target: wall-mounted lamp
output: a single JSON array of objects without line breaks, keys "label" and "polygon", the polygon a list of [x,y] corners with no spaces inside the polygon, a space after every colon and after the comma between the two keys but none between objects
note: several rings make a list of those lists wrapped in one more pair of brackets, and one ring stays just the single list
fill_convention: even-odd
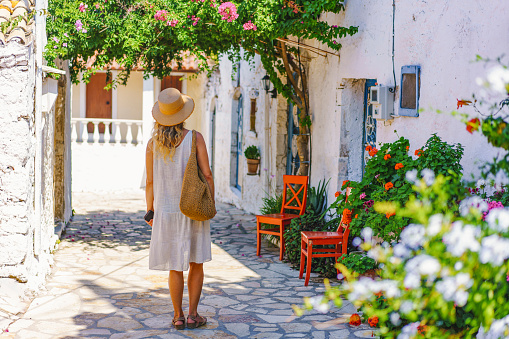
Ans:
[{"label": "wall-mounted lamp", "polygon": [[267,75],[265,75],[261,80],[262,86],[264,90],[268,93],[270,88],[270,77]]},{"label": "wall-mounted lamp", "polygon": [[271,98],[277,98],[277,89],[275,88],[272,90],[267,92],[271,93]]}]

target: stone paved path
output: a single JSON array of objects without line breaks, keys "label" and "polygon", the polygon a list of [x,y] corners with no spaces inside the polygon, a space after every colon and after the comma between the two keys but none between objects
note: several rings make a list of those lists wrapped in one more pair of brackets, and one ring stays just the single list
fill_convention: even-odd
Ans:
[{"label": "stone paved path", "polygon": [[218,214],[212,223],[213,260],[205,265],[205,282],[199,312],[210,320],[204,329],[177,331],[171,328],[172,307],[167,286],[167,273],[147,270],[150,229],[142,220],[144,209],[143,191],[102,194],[80,193],[73,196],[73,204],[77,214],[68,228],[56,253],[54,271],[47,284],[47,289],[31,302],[27,312],[4,332],[2,338],[113,338],[337,338],[371,338],[373,332],[366,327],[353,328],[347,324],[350,313],[356,311],[350,303],[340,309],[334,309],[326,315],[312,311],[297,319],[293,314],[291,304],[302,305],[302,297],[311,297],[323,293],[321,279],[314,277],[308,287],[304,287],[303,280],[298,280],[298,272],[278,260],[278,250],[265,244],[261,257],[256,257],[255,226],[254,217],[228,205],[220,204]]}]

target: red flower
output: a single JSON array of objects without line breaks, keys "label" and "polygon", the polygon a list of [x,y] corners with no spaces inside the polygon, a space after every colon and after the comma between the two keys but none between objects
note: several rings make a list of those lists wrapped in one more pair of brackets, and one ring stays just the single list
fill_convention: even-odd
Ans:
[{"label": "red flower", "polygon": [[371,145],[367,145],[369,146],[366,146],[365,150],[368,151],[368,152],[372,150],[372,146]]},{"label": "red flower", "polygon": [[354,314],[352,314],[350,318],[349,324],[353,326],[359,326],[361,324],[361,320],[360,316],[356,313]]},{"label": "red flower", "polygon": [[395,215],[395,212],[390,212],[386,213],[386,218],[388,218],[389,220],[390,217]]},{"label": "red flower", "polygon": [[466,100],[461,100],[457,99],[457,109],[458,109],[463,106],[465,105],[466,106],[470,105],[473,102]]},{"label": "red flower", "polygon": [[409,146],[406,146],[406,150],[408,151],[409,150]]},{"label": "red flower", "polygon": [[371,327],[376,327],[379,321],[378,317],[376,316],[371,316],[373,317],[368,318],[368,322]]},{"label": "red flower", "polygon": [[344,180],[342,184],[342,186],[344,186],[350,181],[348,180]]},{"label": "red flower", "polygon": [[386,190],[388,190],[393,187],[394,187],[393,183],[391,182],[387,182],[389,183],[386,183],[384,187],[385,187]]},{"label": "red flower", "polygon": [[467,126],[466,128],[468,132],[472,134],[473,132],[478,130],[480,125],[481,124],[479,119],[477,118],[473,118],[475,119],[472,119],[467,122]]},{"label": "red flower", "polygon": [[369,155],[372,156],[376,155],[378,151],[376,148],[372,148],[369,152]]},{"label": "red flower", "polygon": [[390,154],[386,154],[385,156],[384,154],[384,160],[387,160],[391,158],[391,155]]},{"label": "red flower", "polygon": [[335,197],[339,197],[339,196],[341,193],[342,192],[338,191],[335,193]]},{"label": "red flower", "polygon": [[415,154],[415,155],[420,157],[421,156],[423,152],[422,149],[417,149],[414,154]]},{"label": "red flower", "polygon": [[354,218],[358,218],[358,214],[356,214]]},{"label": "red flower", "polygon": [[395,166],[395,169],[398,170],[404,167],[405,166],[401,163],[397,163]]},{"label": "red flower", "polygon": [[417,329],[419,334],[420,334],[424,335],[425,333],[428,329],[429,328],[425,325],[419,325]]}]

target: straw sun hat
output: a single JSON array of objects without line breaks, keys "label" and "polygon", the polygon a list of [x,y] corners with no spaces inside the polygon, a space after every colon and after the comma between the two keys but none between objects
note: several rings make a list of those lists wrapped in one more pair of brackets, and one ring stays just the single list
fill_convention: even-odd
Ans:
[{"label": "straw sun hat", "polygon": [[153,107],[152,114],[155,120],[160,124],[166,126],[172,126],[180,124],[188,118],[194,110],[194,100],[190,97],[181,93],[177,88],[167,88],[159,93],[158,100]]}]

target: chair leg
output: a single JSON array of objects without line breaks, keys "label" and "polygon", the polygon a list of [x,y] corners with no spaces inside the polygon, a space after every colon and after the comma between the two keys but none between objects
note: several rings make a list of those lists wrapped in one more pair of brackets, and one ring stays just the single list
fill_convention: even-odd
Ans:
[{"label": "chair leg", "polygon": [[261,227],[260,223],[257,218],[257,250],[256,255],[259,256],[260,256],[261,238],[260,227]]},{"label": "chair leg", "polygon": [[305,252],[304,254],[305,248],[305,243],[302,239],[301,241],[301,247],[300,266],[299,275],[299,279],[302,279],[303,277],[304,268],[305,262]]},{"label": "chair leg", "polygon": [[307,249],[307,260],[306,273],[305,282],[305,286],[308,286],[309,281],[310,277],[311,266],[312,258],[312,245],[313,244],[309,243]]},{"label": "chair leg", "polygon": [[282,261],[283,259],[284,254],[285,250],[284,230],[282,224],[280,227],[280,256],[279,260]]}]

